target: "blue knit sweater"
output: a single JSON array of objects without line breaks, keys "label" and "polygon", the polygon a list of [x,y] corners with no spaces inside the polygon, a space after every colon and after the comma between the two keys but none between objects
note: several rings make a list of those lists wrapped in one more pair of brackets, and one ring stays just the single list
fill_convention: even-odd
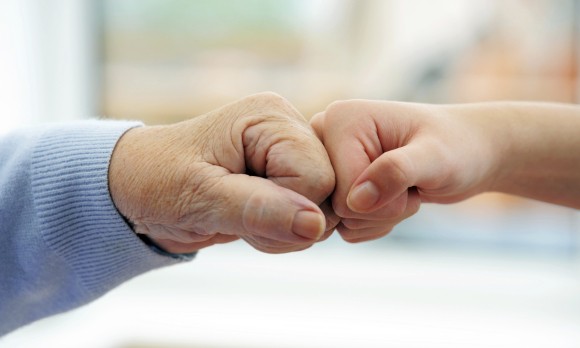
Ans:
[{"label": "blue knit sweater", "polygon": [[108,167],[113,149],[120,136],[128,129],[140,125],[134,122],[88,121],[17,131],[0,138],[0,335],[38,319],[77,307],[95,299],[125,281],[149,270],[179,262],[179,260],[155,253],[136,236],[117,211],[110,197],[108,186]]}]

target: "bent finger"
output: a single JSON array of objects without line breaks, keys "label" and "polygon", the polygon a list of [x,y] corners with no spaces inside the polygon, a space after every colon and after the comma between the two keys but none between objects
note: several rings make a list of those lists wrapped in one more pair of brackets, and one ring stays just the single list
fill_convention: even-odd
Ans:
[{"label": "bent finger", "polygon": [[340,224],[337,228],[337,230],[345,241],[352,243],[355,243],[373,240],[381,238],[385,236],[392,231],[394,225],[388,225],[363,229],[352,230],[345,227],[344,225]]}]

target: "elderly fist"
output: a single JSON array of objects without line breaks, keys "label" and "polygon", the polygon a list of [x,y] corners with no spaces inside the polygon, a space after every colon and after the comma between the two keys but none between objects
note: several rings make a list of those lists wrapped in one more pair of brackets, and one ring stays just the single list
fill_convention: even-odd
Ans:
[{"label": "elderly fist", "polygon": [[247,97],[197,118],[167,126],[148,126],[130,130],[119,141],[111,159],[109,183],[112,198],[119,211],[133,224],[136,232],[146,235],[166,251],[177,253],[191,252],[201,248],[242,238],[258,250],[275,253],[303,250],[329,234],[338,222],[332,213],[326,214],[329,222],[319,207],[333,191],[335,182],[334,173],[325,149],[303,117],[283,98],[270,92]]}]

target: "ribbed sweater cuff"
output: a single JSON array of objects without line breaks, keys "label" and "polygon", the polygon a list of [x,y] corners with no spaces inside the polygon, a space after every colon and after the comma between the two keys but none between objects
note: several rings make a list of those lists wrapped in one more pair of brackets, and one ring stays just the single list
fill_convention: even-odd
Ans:
[{"label": "ribbed sweater cuff", "polygon": [[61,126],[57,126],[46,129],[37,144],[33,157],[32,191],[43,237],[48,246],[64,259],[74,271],[80,282],[92,296],[97,297],[123,282],[145,271],[180,262],[176,259],[160,255],[154,252],[139,239],[126,223],[116,209],[111,199],[108,187],[108,169],[112,152],[118,140],[125,131],[142,124],[135,122],[103,121],[87,121]]}]

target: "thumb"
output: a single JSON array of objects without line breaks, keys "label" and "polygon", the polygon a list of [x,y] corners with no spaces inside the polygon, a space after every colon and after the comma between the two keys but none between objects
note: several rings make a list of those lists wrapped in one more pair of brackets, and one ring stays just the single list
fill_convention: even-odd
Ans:
[{"label": "thumb", "polygon": [[355,212],[366,213],[377,211],[399,197],[409,188],[428,182],[435,182],[441,174],[440,167],[440,161],[428,151],[426,146],[416,142],[384,153],[371,163],[354,182],[347,197],[347,206]]},{"label": "thumb", "polygon": [[211,193],[214,200],[220,201],[218,212],[213,218],[211,231],[229,234],[235,234],[249,241],[257,249],[268,252],[278,252],[300,245],[309,245],[321,238],[325,230],[325,217],[318,206],[303,196],[291,190],[280,186],[267,179],[243,174],[231,174],[221,177],[219,185],[214,186]]}]

